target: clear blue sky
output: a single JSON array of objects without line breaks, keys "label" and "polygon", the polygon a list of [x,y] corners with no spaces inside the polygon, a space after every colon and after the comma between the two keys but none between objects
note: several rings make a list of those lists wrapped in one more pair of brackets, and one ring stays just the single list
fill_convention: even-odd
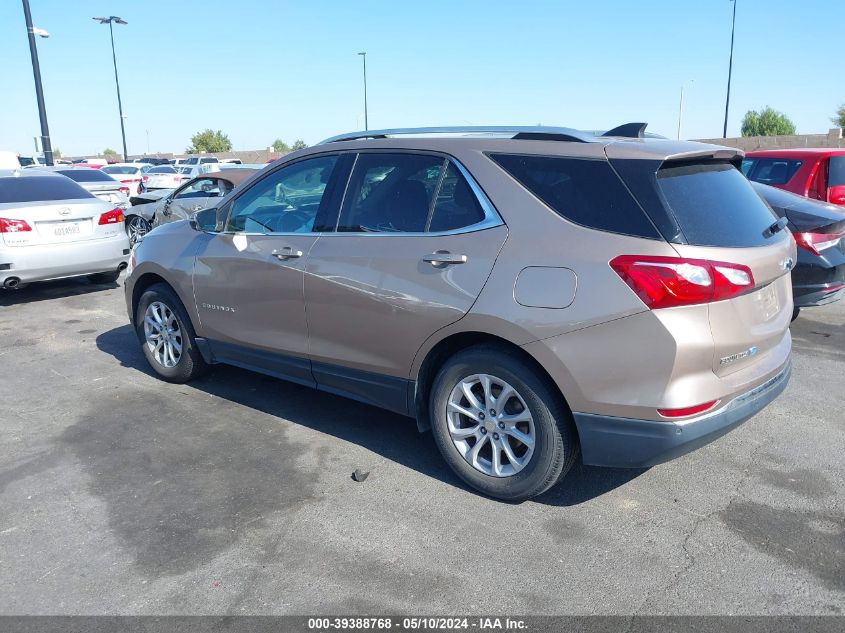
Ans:
[{"label": "clear blue sky", "polygon": [[[275,1],[263,0],[30,0],[35,25],[50,31],[51,37],[38,43],[52,143],[66,154],[94,154],[108,146],[120,151],[120,135],[107,26],[96,24],[91,16],[121,15],[130,25],[114,27],[130,154],[139,153],[149,150],[183,152],[195,131],[210,127],[227,132],[236,150],[265,148],[278,136],[289,142],[302,137],[309,145],[338,132],[364,128],[360,50],[367,50],[370,128],[431,125],[538,124],[600,129],[629,121],[649,121],[651,131],[676,136],[680,85],[694,78],[686,92],[683,137],[721,137],[730,37],[730,0],[423,0]],[[769,105],[788,114],[802,133],[826,132],[836,107],[845,100],[842,76],[842,0],[739,0],[729,135],[738,135],[743,112]],[[21,1],[0,1],[1,88],[0,148],[31,153],[39,124]]]}]

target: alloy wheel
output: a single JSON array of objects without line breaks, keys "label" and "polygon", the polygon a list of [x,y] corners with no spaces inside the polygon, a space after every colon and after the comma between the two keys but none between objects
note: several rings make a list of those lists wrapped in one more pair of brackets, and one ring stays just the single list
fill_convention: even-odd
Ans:
[{"label": "alloy wheel", "polygon": [[176,366],[181,358],[183,347],[183,339],[182,332],[176,315],[170,307],[159,301],[150,304],[145,311],[144,320],[144,334],[148,348],[157,363],[166,368],[172,368]]},{"label": "alloy wheel", "polygon": [[507,477],[515,475],[526,467],[532,457],[536,440],[535,427],[533,417],[522,397],[513,386],[498,377],[487,374],[474,374],[464,378],[454,387],[447,401],[447,425],[452,442],[464,459],[476,470],[493,477]]}]

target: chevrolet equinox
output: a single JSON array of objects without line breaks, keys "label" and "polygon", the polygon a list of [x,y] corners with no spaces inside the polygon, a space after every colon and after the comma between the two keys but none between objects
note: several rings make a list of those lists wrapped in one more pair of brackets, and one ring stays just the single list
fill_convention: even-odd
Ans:
[{"label": "chevrolet equinox", "polygon": [[790,373],[791,268],[796,258],[796,242],[740,172],[741,150],[645,136],[643,124],[626,124],[603,134],[560,128],[432,128],[374,131],[342,135],[288,155],[248,179],[213,207],[153,230],[136,248],[125,287],[127,308],[145,356],[159,377],[172,382],[189,382],[215,362],[236,365],[415,417],[420,430],[430,429],[443,458],[462,480],[486,495],[510,501],[528,500],[562,480],[580,453],[585,464],[618,467],[648,467],[682,455],[726,433],[765,407],[786,387]]}]

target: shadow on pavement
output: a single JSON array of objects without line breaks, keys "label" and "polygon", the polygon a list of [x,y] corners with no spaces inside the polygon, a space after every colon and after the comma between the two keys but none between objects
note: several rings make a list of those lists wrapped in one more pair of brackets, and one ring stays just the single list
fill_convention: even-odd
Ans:
[{"label": "shadow on pavement", "polygon": [[118,288],[119,284],[115,282],[103,284],[95,284],[83,277],[44,282],[35,282],[19,290],[6,290],[0,289],[0,306],[7,307],[16,305],[88,294]]},{"label": "shadow on pavement", "polygon": [[[444,463],[429,433],[420,434],[412,419],[357,402],[235,367],[217,365],[209,376],[190,383],[190,387],[229,401],[356,444],[423,474],[469,491]],[[569,506],[581,504],[623,485],[642,474],[645,470],[596,468],[582,465],[579,460],[563,482],[534,501],[550,505]],[[154,376],[130,327],[126,325],[101,334],[97,339],[98,348],[119,360],[123,366]]]}]

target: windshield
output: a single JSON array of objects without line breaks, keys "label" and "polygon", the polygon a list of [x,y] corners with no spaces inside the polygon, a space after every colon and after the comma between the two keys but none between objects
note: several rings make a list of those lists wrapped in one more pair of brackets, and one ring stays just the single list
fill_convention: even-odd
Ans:
[{"label": "windshield", "polygon": [[122,174],[127,175],[136,174],[139,170],[139,168],[134,166],[107,166],[102,168],[103,172],[111,174]]}]

